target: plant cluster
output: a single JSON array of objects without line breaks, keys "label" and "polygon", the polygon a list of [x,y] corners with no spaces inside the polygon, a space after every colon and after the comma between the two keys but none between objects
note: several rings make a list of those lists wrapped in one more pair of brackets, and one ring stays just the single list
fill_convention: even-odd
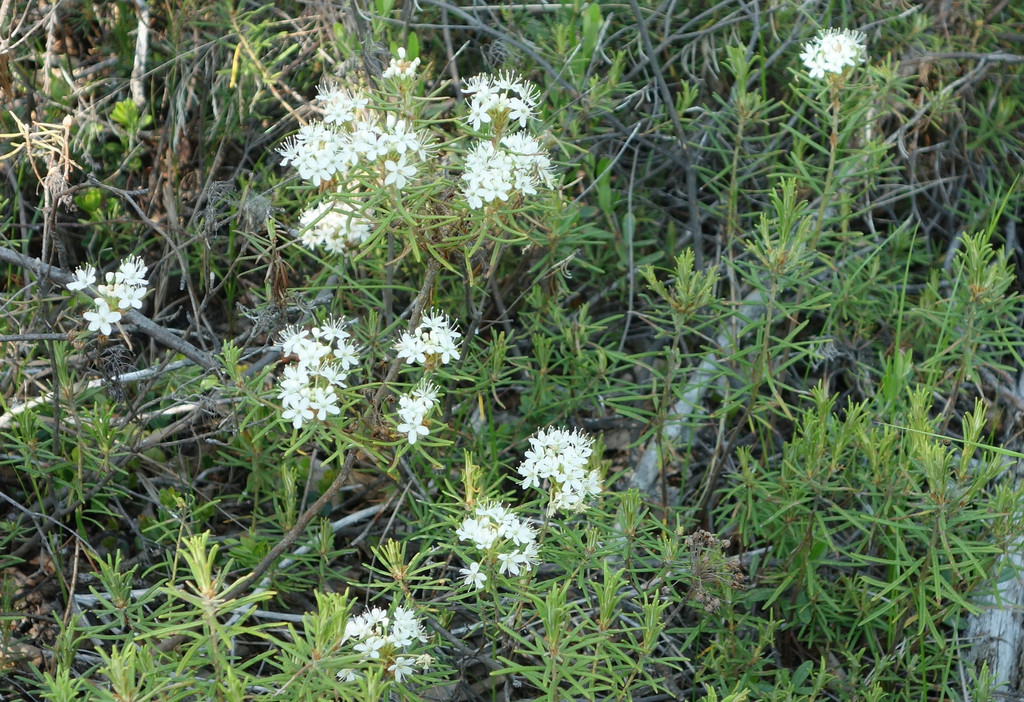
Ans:
[{"label": "plant cluster", "polygon": [[613,13],[599,3],[490,8],[377,0],[342,9],[218,1],[167,8],[28,4],[20,18],[1,17],[0,87],[12,108],[0,113],[4,290],[0,334],[9,368],[0,378],[0,619],[0,698],[125,700],[628,700],[996,699],[1014,675],[1012,663],[973,644],[996,639],[981,610],[999,610],[1024,532],[1024,496],[1011,474],[1024,453],[1016,435],[1024,310],[1012,222],[1022,207],[1021,188],[988,168],[981,183],[967,176],[977,164],[1020,161],[1019,93],[1005,40],[1023,20],[1009,5],[983,16],[970,4],[934,11],[728,2],[680,6],[634,3]]}]

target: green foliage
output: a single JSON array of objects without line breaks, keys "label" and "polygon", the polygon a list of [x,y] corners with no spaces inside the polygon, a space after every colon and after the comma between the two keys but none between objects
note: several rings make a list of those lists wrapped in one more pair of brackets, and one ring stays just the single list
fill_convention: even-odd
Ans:
[{"label": "green foliage", "polygon": [[[1013,427],[1020,404],[1021,287],[1015,229],[1022,187],[1007,175],[1021,158],[1020,62],[1003,62],[1022,21],[1019,9],[968,4],[903,12],[825,2],[810,15],[793,5],[756,3],[753,23],[738,3],[483,6],[386,0],[316,15],[305,5],[219,2],[159,7],[120,2],[50,10],[29,2],[26,36],[0,59],[0,88],[12,107],[0,114],[4,296],[0,324],[7,369],[0,379],[0,554],[0,666],[24,693],[52,700],[347,700],[481,697],[509,699],[871,700],[996,699],[1005,692],[984,660],[973,666],[967,628],[996,584],[1015,575],[1003,556],[1019,547],[1024,508],[1012,464],[1024,457]],[[313,96],[331,84],[367,97],[352,125],[375,123],[375,139],[405,128],[423,138],[412,176],[394,178],[407,157],[389,149],[314,180],[281,163],[283,143],[303,125],[320,124],[329,105]],[[523,157],[551,157],[554,176],[474,202],[466,195],[473,154],[520,129],[538,140]],[[799,54],[821,25],[869,28],[865,63],[811,80]],[[483,72],[536,83],[535,119],[496,112],[470,129],[471,77]],[[125,304],[106,336],[87,325],[131,254],[148,265],[141,309]],[[527,477],[528,461],[557,453],[537,437],[560,426],[586,445],[575,475]],[[410,364],[395,349],[443,312],[458,343]],[[294,401],[287,381],[343,360],[345,370]],[[317,227],[340,226],[366,220],[366,233],[329,248]],[[578,511],[560,508],[561,492],[596,484]],[[424,395],[436,396],[429,410],[409,421],[402,411]],[[98,272],[79,292],[69,288],[78,265]],[[137,12],[152,11],[145,57]],[[327,345],[310,365],[301,359],[314,337]]]}]

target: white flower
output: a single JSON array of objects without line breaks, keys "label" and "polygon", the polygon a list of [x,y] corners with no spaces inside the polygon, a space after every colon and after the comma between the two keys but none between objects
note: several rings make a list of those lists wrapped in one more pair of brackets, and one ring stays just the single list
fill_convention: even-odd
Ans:
[{"label": "white flower", "polygon": [[395,427],[399,433],[406,434],[407,440],[411,445],[416,444],[420,436],[425,436],[429,434],[429,428],[424,424],[421,418],[415,417],[411,419],[404,419]]},{"label": "white flower", "polygon": [[387,641],[383,636],[377,635],[371,635],[358,643],[353,647],[355,651],[361,654],[363,658],[368,660],[373,659],[378,659],[380,656],[380,649],[386,645]]},{"label": "white flower", "polygon": [[404,657],[400,656],[395,659],[395,663],[388,667],[388,671],[393,673],[395,681],[401,683],[404,677],[411,675],[414,671],[413,665],[417,659],[409,657]]},{"label": "white flower", "polygon": [[335,341],[334,356],[336,363],[340,366],[342,370],[347,371],[359,364],[359,348],[351,339],[339,339]]},{"label": "white flower", "polygon": [[404,358],[411,364],[427,364],[429,360],[446,364],[460,358],[458,343],[462,336],[444,313],[436,310],[431,310],[424,314],[419,325],[413,333],[404,332],[395,346],[397,358]]},{"label": "white flower", "polygon": [[417,334],[411,334],[405,331],[395,345],[396,355],[397,358],[405,358],[410,363],[417,363],[422,364],[426,363],[426,355],[428,351],[428,347],[425,341]]},{"label": "white flower", "polygon": [[343,136],[319,123],[311,123],[301,127],[296,135],[285,142],[279,150],[283,165],[292,164],[303,178],[318,186],[332,179],[336,173],[343,173],[349,164],[348,147]]},{"label": "white flower", "polygon": [[488,111],[490,106],[485,102],[481,100],[475,100],[470,103],[469,113],[467,117],[467,122],[471,125],[473,129],[479,131],[482,124],[489,124],[492,120],[491,116]]},{"label": "white flower", "polygon": [[467,121],[474,130],[479,130],[482,124],[491,124],[500,118],[509,126],[518,122],[519,128],[525,128],[529,118],[533,116],[539,100],[536,88],[530,83],[521,79],[513,73],[507,73],[496,76],[482,74],[469,79],[462,91],[471,96]]},{"label": "white flower", "polygon": [[505,530],[506,536],[512,540],[512,542],[518,546],[524,546],[536,541],[536,532],[533,527],[515,517],[515,521],[507,526]]},{"label": "white flower", "polygon": [[396,429],[400,434],[405,434],[410,444],[415,444],[421,436],[429,435],[429,429],[425,424],[427,416],[433,409],[436,404],[438,389],[429,383],[399,397],[398,417],[400,421],[396,423]]},{"label": "white flower", "polygon": [[480,141],[466,155],[463,173],[461,177],[464,182],[463,193],[472,209],[480,209],[485,204],[496,200],[507,201],[514,187],[516,164],[508,152],[503,149],[496,149],[490,141]]},{"label": "white flower", "polygon": [[325,85],[320,88],[317,98],[324,104],[324,122],[330,124],[344,124],[354,121],[359,110],[365,109],[368,104],[368,98],[359,93],[353,94],[340,86],[332,85]]},{"label": "white flower", "polygon": [[[116,272],[109,272],[105,274],[103,283],[96,286],[97,291],[106,304],[108,309],[115,310],[140,309],[148,282],[145,276],[147,267],[139,257],[131,256],[123,260]],[[80,270],[76,271],[75,289],[83,289],[79,285],[92,278],[95,283],[95,270],[91,266],[85,271]]]},{"label": "white flower", "polygon": [[145,277],[147,268],[142,259],[136,256],[132,256],[123,260],[115,276],[115,283],[130,287],[144,287],[149,283]]},{"label": "white flower", "polygon": [[823,78],[827,73],[841,74],[846,67],[853,67],[863,62],[866,54],[865,35],[861,32],[851,30],[829,29],[822,32],[818,37],[805,43],[801,56],[810,78],[815,79]]},{"label": "white flower", "polygon": [[70,291],[76,291],[83,290],[90,286],[95,285],[96,281],[96,268],[90,264],[85,266],[77,268],[74,273],[75,277],[74,281],[67,283],[65,287]]},{"label": "white flower", "polygon": [[326,343],[330,343],[333,341],[346,340],[351,336],[347,330],[349,322],[345,319],[337,320],[332,316],[322,323],[322,326],[312,328],[311,332],[314,337]]},{"label": "white flower", "polygon": [[405,48],[398,48],[398,59],[392,58],[388,67],[383,73],[383,78],[410,78],[415,76],[415,70],[420,64],[420,60],[418,57],[409,62],[406,58],[407,52]]},{"label": "white flower", "polygon": [[408,181],[416,175],[416,168],[414,165],[407,163],[405,154],[402,154],[397,161],[389,159],[384,162],[384,167],[387,174],[384,180],[384,185],[395,185],[396,188],[400,189],[404,188]]},{"label": "white flower", "polygon": [[304,374],[309,367],[318,365],[326,357],[331,353],[331,347],[310,336],[307,330],[297,330],[293,328],[288,328],[283,332],[281,337],[282,351],[286,355],[295,355],[298,360],[298,367]]},{"label": "white flower", "polygon": [[413,610],[399,606],[395,610],[391,617],[391,631],[388,638],[393,645],[404,648],[412,645],[415,641],[426,642],[427,638],[420,621]]},{"label": "white flower", "polygon": [[353,152],[359,157],[371,162],[376,160],[387,153],[389,146],[382,137],[382,133],[374,118],[370,118],[359,120],[353,123],[353,130],[350,136]]},{"label": "white flower", "polygon": [[489,548],[497,538],[498,534],[497,530],[493,528],[489,519],[481,519],[477,517],[466,517],[456,531],[456,535],[460,541],[472,541],[478,549],[485,550]]},{"label": "white flower", "polygon": [[483,588],[488,576],[480,570],[480,564],[477,562],[471,562],[467,568],[461,568],[460,572],[464,577],[464,583],[469,586],[472,586],[479,590]]},{"label": "white flower", "polygon": [[142,299],[147,291],[144,286],[135,287],[135,286],[120,285],[115,290],[114,296],[117,298],[117,307],[120,309],[127,309],[132,308],[137,309],[141,309],[142,305]]},{"label": "white flower", "polygon": [[497,557],[500,564],[499,571],[503,574],[510,574],[514,576],[520,575],[522,568],[522,555],[517,551],[509,553],[499,553]]},{"label": "white flower", "polygon": [[519,122],[520,128],[525,128],[529,117],[533,115],[531,106],[522,99],[513,97],[507,100],[508,118],[513,122]]},{"label": "white flower", "polygon": [[305,422],[313,419],[315,413],[310,409],[309,394],[309,388],[289,397],[290,400],[282,414],[282,418],[287,421],[291,421],[296,430],[300,429]]},{"label": "white flower", "polygon": [[117,309],[111,309],[104,297],[94,298],[95,310],[83,314],[84,319],[89,322],[88,331],[98,331],[105,336],[109,336],[112,331],[112,324],[116,323],[122,318],[122,313]]},{"label": "white flower", "polygon": [[411,391],[411,397],[416,401],[420,403],[425,407],[429,409],[433,408],[437,403],[439,389],[431,383],[427,383],[418,386]]},{"label": "white flower", "polygon": [[[499,572],[506,575],[517,576],[529,571],[538,561],[539,549],[536,542],[536,531],[500,503],[485,503],[477,506],[473,516],[466,517],[456,531],[456,535],[460,541],[471,541],[475,547],[496,557],[499,563]],[[477,563],[470,563],[469,567],[460,569],[466,585],[473,585],[480,590],[487,578]]]},{"label": "white flower", "polygon": [[329,253],[338,253],[343,254],[365,242],[371,235],[373,224],[370,220],[360,215],[353,204],[337,201],[335,202],[324,202],[303,212],[299,219],[300,227],[299,240],[310,250],[321,246]]},{"label": "white flower", "polygon": [[359,364],[359,350],[345,328],[348,322],[331,317],[311,330],[288,326],[279,336],[284,357],[295,357],[296,363],[285,366],[278,384],[278,395],[283,407],[282,418],[293,423],[294,429],[300,429],[305,422],[313,420],[324,421],[331,416],[341,414],[341,400],[335,388],[345,388],[349,370]]},{"label": "white flower", "polygon": [[309,343],[310,335],[309,330],[292,327],[288,327],[281,333],[280,338],[282,349],[282,353],[286,356],[299,353],[299,351],[305,344]]},{"label": "white flower", "polygon": [[593,451],[591,438],[577,431],[551,428],[539,430],[530,440],[531,447],[526,451],[524,460],[517,470],[521,478],[520,484],[524,489],[539,488],[544,481],[551,481],[549,510],[552,514],[555,510],[580,511],[585,507],[587,498],[600,492],[602,488],[598,471],[585,469]]},{"label": "white flower", "polygon": [[386,129],[383,135],[384,140],[395,153],[400,155],[410,152],[416,153],[424,150],[427,139],[415,131],[409,129],[406,121],[397,119],[395,115],[388,115],[386,122]]},{"label": "white flower", "polygon": [[313,388],[310,394],[309,408],[316,419],[323,421],[327,419],[328,415],[335,415],[340,414],[340,409],[338,406],[338,398],[336,393],[334,387],[329,386],[327,387],[317,387]]},{"label": "white flower", "polygon": [[501,138],[501,144],[507,148],[512,159],[515,178],[515,188],[525,194],[537,194],[536,186],[539,181],[549,188],[554,186],[554,178],[551,163],[546,153],[535,138],[521,132]]},{"label": "white flower", "polygon": [[358,677],[356,671],[349,669],[341,669],[336,674],[336,678],[341,682],[351,682],[355,681]]}]

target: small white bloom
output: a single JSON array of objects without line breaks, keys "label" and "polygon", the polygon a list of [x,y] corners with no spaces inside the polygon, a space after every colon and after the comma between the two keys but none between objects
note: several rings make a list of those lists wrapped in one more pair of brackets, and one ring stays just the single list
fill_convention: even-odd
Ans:
[{"label": "small white bloom", "polygon": [[366,108],[369,99],[359,93],[353,94],[340,86],[325,85],[320,88],[317,98],[323,103],[324,111],[324,122],[330,124],[345,124],[355,120],[359,111]]},{"label": "small white bloom", "polygon": [[123,260],[115,276],[115,282],[128,287],[144,287],[149,283],[145,277],[148,268],[141,259],[135,255]]},{"label": "small white bloom", "polygon": [[346,627],[343,637],[343,641],[351,639],[361,639],[365,638],[373,633],[373,626],[365,616],[361,615],[350,619],[346,623]]},{"label": "small white bloom", "polygon": [[411,645],[416,641],[426,642],[427,638],[421,623],[414,610],[399,606],[395,610],[391,617],[391,631],[389,637],[390,642],[396,646],[405,648]]},{"label": "small white bloom", "polygon": [[361,654],[364,659],[378,659],[380,656],[380,649],[384,647],[387,642],[383,636],[377,635],[371,635],[358,643],[353,647],[355,651]]},{"label": "small white bloom", "polygon": [[478,508],[477,517],[466,517],[456,532],[460,541],[472,541],[477,548],[483,550],[489,549],[498,538],[498,531],[493,525],[490,519],[481,516]]},{"label": "small white bloom", "polygon": [[535,138],[524,133],[521,132],[504,137],[501,142],[508,150],[512,161],[515,178],[515,189],[525,194],[537,194],[536,184],[541,183],[550,188],[554,186],[554,176],[550,160]]},{"label": "small white bloom", "polygon": [[[399,417],[399,421],[396,425],[396,430],[400,433],[406,435],[407,441],[411,444],[415,444],[421,436],[425,436],[429,434],[429,428],[425,425],[426,417],[426,413],[422,411],[418,404],[407,403],[401,405],[398,413]],[[403,396],[400,401],[407,398]]]},{"label": "small white bloom", "polygon": [[463,173],[461,178],[464,182],[463,193],[472,209],[478,209],[496,200],[507,201],[513,189],[516,171],[516,163],[508,152],[503,149],[496,149],[490,141],[480,141],[466,155]]},{"label": "small white bloom", "polygon": [[292,398],[291,406],[287,407],[282,413],[282,418],[286,421],[291,421],[295,430],[300,429],[305,422],[313,419],[314,414],[309,404],[308,390]]},{"label": "small white bloom", "polygon": [[[539,549],[536,542],[536,531],[503,505],[499,503],[485,503],[478,505],[473,516],[466,517],[455,532],[460,541],[472,541],[475,547],[497,558],[499,565],[499,572],[506,575],[517,576],[529,571],[538,563]],[[465,584],[476,586],[479,590],[488,577],[480,571],[479,564],[472,563],[466,568],[460,569]]]},{"label": "small white bloom", "polygon": [[117,298],[117,307],[120,309],[127,309],[132,308],[137,309],[141,309],[142,305],[142,299],[148,290],[143,286],[118,285],[113,296]]},{"label": "small white bloom", "polygon": [[309,410],[313,413],[315,418],[321,421],[326,420],[329,415],[336,415],[340,414],[340,409],[338,406],[338,398],[336,393],[334,387],[329,386],[325,388],[321,387],[314,387],[310,394]]},{"label": "small white bloom", "polygon": [[496,77],[485,74],[478,75],[468,80],[462,91],[470,96],[468,122],[474,130],[480,130],[482,124],[491,124],[499,117],[505,118],[509,127],[517,123],[520,128],[525,128],[529,118],[533,116],[538,103],[538,93],[533,84],[521,79],[513,73],[505,73]]},{"label": "small white bloom", "polygon": [[384,181],[384,185],[395,185],[396,188],[400,189],[404,188],[408,181],[416,176],[416,166],[407,162],[404,152],[397,160],[388,159],[384,163],[386,174]]},{"label": "small white bloom", "polygon": [[310,332],[306,329],[301,329],[294,327],[288,327],[280,334],[280,341],[282,348],[282,353],[287,356],[298,353],[298,351],[304,344],[308,343]]},{"label": "small white bloom", "polygon": [[829,73],[838,75],[842,73],[846,67],[853,67],[863,62],[866,54],[865,35],[861,32],[851,30],[829,29],[822,32],[818,37],[805,43],[801,57],[811,79],[820,79]]},{"label": "small white bloom", "polygon": [[350,163],[346,150],[345,137],[319,123],[311,123],[301,127],[296,135],[285,142],[279,150],[283,165],[293,164],[301,177],[315,185],[319,185],[332,179],[336,173],[343,173]]},{"label": "small white bloom", "polygon": [[551,512],[559,509],[567,511],[578,512],[584,508],[588,497],[599,494],[602,488],[597,470],[585,470],[592,452],[593,440],[581,432],[550,428],[539,430],[530,440],[530,448],[526,451],[524,460],[517,470],[521,478],[520,484],[524,489],[539,488],[544,481],[551,481],[550,502],[549,507]]},{"label": "small white bloom", "polygon": [[354,153],[369,162],[373,162],[387,154],[390,147],[375,119],[372,117],[354,122],[350,139]]},{"label": "small white bloom", "polygon": [[352,368],[358,365],[360,360],[359,355],[359,347],[350,339],[340,339],[335,341],[334,354],[336,363],[346,372]]},{"label": "small white bloom", "polygon": [[412,674],[415,670],[413,666],[416,660],[411,657],[404,657],[400,656],[395,659],[395,663],[388,667],[388,671],[393,673],[395,681],[401,683],[404,678]]},{"label": "small white bloom", "polygon": [[446,364],[461,357],[458,344],[462,336],[455,326],[443,312],[431,310],[424,314],[419,325],[412,333],[404,332],[395,345],[397,358],[404,358],[411,364],[426,364],[430,359],[432,363]]},{"label": "small white bloom", "polygon": [[91,265],[77,268],[74,272],[75,280],[66,284],[66,288],[70,291],[78,291],[83,290],[90,286],[95,285],[97,279],[96,276],[97,272],[95,267]]},{"label": "small white bloom", "polygon": [[472,586],[479,590],[483,588],[488,576],[480,570],[480,564],[477,562],[471,562],[467,568],[461,568],[460,572],[464,577],[464,583],[468,586]]},{"label": "small white bloom", "polygon": [[403,47],[398,49],[398,59],[393,58],[390,62],[389,66],[383,73],[383,78],[410,78],[415,76],[416,69],[420,64],[420,60],[418,57],[409,62],[406,58],[407,54],[407,50]]},{"label": "small white bloom", "polygon": [[345,202],[335,201],[322,203],[304,211],[300,217],[300,226],[299,239],[308,249],[315,249],[322,246],[328,253],[344,254],[365,242],[371,235],[373,223],[359,213],[354,205]]},{"label": "small white bloom", "polygon": [[404,358],[410,363],[415,363],[424,364],[426,361],[426,355],[428,351],[428,347],[418,334],[411,334],[405,331],[395,345],[396,355],[397,358]]},{"label": "small white bloom", "polygon": [[482,124],[489,124],[492,120],[491,116],[488,111],[490,106],[481,100],[473,100],[470,105],[469,113],[467,116],[467,120],[474,130],[479,131]]},{"label": "small white bloom", "polygon": [[386,122],[386,127],[383,137],[391,149],[397,154],[401,155],[408,152],[415,153],[423,150],[426,139],[415,131],[409,129],[406,121],[399,119],[394,115],[388,115]]},{"label": "small white bloom", "polygon": [[508,553],[499,553],[497,556],[499,563],[499,572],[506,575],[510,574],[515,575],[519,575],[520,571],[517,565],[512,560],[512,554]]},{"label": "small white bloom", "polygon": [[411,391],[411,397],[417,401],[429,411],[436,405],[438,398],[439,390],[437,386],[428,382],[418,386]]},{"label": "small white bloom", "polygon": [[336,340],[343,340],[348,339],[350,335],[347,329],[348,323],[345,319],[338,320],[331,316],[323,322],[321,326],[312,328],[311,332],[313,336],[319,340],[328,344]]},{"label": "small white bloom", "polygon": [[111,310],[105,298],[94,298],[95,310],[83,314],[84,319],[89,322],[88,331],[98,331],[105,336],[109,336],[112,331],[112,324],[116,323],[122,318],[122,314],[117,308]]}]

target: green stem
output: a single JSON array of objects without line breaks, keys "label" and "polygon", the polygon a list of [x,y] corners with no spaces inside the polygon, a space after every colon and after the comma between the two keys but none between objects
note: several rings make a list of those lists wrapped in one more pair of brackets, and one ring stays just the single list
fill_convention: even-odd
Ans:
[{"label": "green stem", "polygon": [[831,130],[829,138],[829,158],[824,185],[820,197],[820,202],[815,230],[809,245],[812,250],[816,249],[819,239],[824,227],[825,210],[829,201],[833,185],[838,148],[840,106],[838,85],[833,81],[830,85],[830,96]]}]

